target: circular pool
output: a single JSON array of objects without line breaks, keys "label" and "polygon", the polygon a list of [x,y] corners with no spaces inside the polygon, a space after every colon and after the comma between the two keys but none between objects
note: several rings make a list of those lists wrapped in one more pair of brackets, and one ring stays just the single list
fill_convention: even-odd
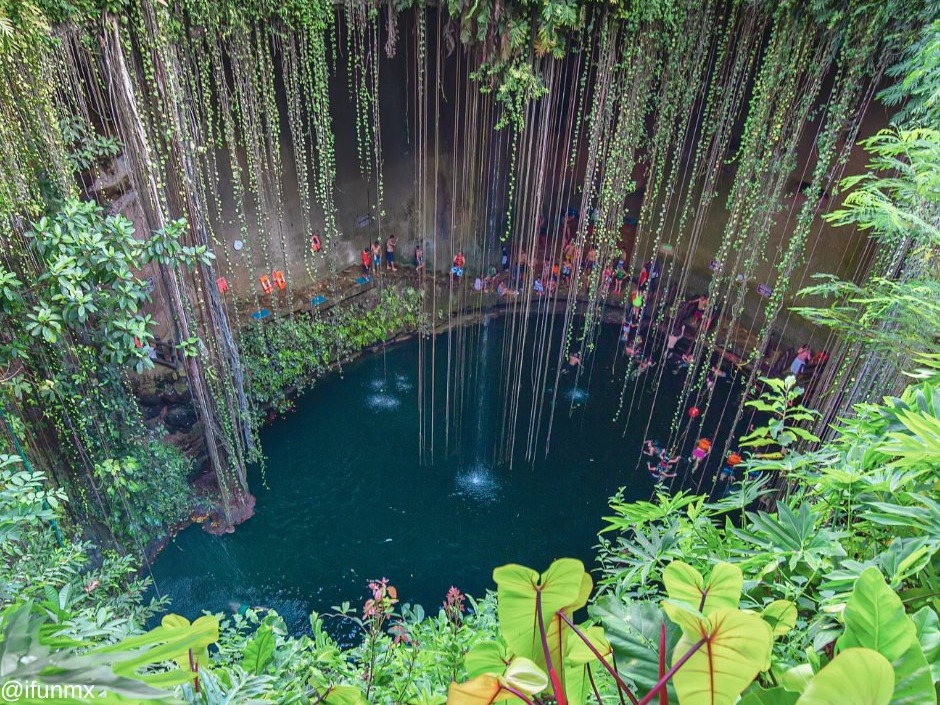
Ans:
[{"label": "circular pool", "polygon": [[[683,375],[658,374],[659,384],[627,385],[635,407],[625,431],[624,416],[614,419],[624,387],[624,355],[617,355],[619,327],[604,326],[581,375],[562,374],[556,393],[553,374],[533,404],[532,377],[524,363],[513,463],[495,461],[507,444],[507,352],[506,320],[493,319],[478,327],[460,329],[423,344],[414,339],[362,357],[320,381],[313,390],[298,398],[295,410],[262,430],[261,441],[268,462],[263,478],[258,468],[251,480],[257,497],[256,515],[228,536],[212,536],[194,525],[181,532],[153,562],[152,573],[159,593],[171,596],[173,611],[193,618],[204,610],[230,612],[246,605],[277,609],[294,632],[307,630],[309,611],[324,612],[346,600],[355,605],[365,598],[367,580],[385,577],[397,587],[400,600],[435,609],[451,585],[478,597],[491,587],[492,568],[511,561],[543,569],[556,557],[573,556],[590,565],[609,497],[624,486],[626,498],[649,498],[654,484],[639,454],[648,428],[669,430]],[[541,403],[544,421],[534,435],[535,458],[525,460],[532,407]],[[429,452],[431,416],[435,421],[433,461]],[[420,412],[425,422],[424,452],[419,438]],[[554,411],[547,456],[548,414]],[[466,383],[446,385],[458,375]],[[431,375],[431,346],[436,359]]]}]

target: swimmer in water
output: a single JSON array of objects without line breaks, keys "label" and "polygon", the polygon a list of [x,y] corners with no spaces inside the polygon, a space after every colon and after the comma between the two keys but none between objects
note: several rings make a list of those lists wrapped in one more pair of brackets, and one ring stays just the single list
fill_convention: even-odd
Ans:
[{"label": "swimmer in water", "polygon": [[576,370],[581,363],[581,358],[575,351],[569,354],[567,362],[566,361],[564,372],[571,372]]}]

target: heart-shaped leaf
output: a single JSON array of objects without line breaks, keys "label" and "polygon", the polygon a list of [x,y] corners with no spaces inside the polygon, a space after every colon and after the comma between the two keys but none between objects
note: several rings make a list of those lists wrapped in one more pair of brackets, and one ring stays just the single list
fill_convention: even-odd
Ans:
[{"label": "heart-shaped leaf", "polygon": [[707,581],[703,577],[695,568],[681,561],[673,561],[664,569],[663,580],[668,595],[671,600],[685,603],[707,616],[718,609],[729,608],[733,609],[738,607],[743,586],[743,574],[737,566],[727,563],[718,563],[713,569]]},{"label": "heart-shaped leaf", "polygon": [[464,661],[464,665],[467,675],[471,679],[483,674],[502,675],[514,657],[507,650],[505,644],[500,640],[477,643],[466,655]]},{"label": "heart-shaped leaf", "polygon": [[758,673],[769,668],[773,637],[770,626],[760,616],[728,608],[715,611],[700,622],[698,635],[694,637],[684,632],[673,652],[673,665],[683,658],[699,643],[704,642],[672,677],[679,702],[700,705],[732,705],[741,693],[754,679]]},{"label": "heart-shaped leaf", "polygon": [[888,586],[879,570],[870,566],[860,575],[848,600],[844,611],[845,631],[836,644],[840,650],[857,647],[875,650],[890,662],[901,657],[916,640],[916,628],[912,620],[906,615],[903,604],[895,592]]},{"label": "heart-shaped leaf", "polygon": [[798,700],[796,705],[889,705],[894,689],[894,672],[891,665],[884,656],[874,650],[862,648],[851,648],[843,651],[816,675]]},{"label": "heart-shaped leaf", "polygon": [[569,616],[585,604],[590,593],[590,577],[586,574],[582,562],[575,559],[565,558],[554,561],[546,572],[540,574],[523,566],[512,564],[494,569],[493,578],[497,585],[498,611],[501,632],[510,650],[519,656],[531,659],[540,666],[547,669],[539,627],[539,611],[545,628],[550,658],[555,669],[561,670],[564,640],[567,629],[556,613],[561,611]]},{"label": "heart-shaped leaf", "polygon": [[772,632],[774,637],[781,636],[787,634],[796,624],[798,613],[796,606],[791,601],[785,600],[775,600],[767,605],[761,613],[761,617],[771,626]]}]

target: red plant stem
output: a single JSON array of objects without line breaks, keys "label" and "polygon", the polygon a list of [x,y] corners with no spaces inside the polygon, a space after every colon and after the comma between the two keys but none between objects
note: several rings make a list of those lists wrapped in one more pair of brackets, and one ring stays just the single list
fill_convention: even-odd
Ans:
[{"label": "red plant stem", "polygon": [[194,673],[194,681],[193,681],[195,693],[199,694],[201,692],[198,671],[199,666],[198,661],[194,656],[192,648],[188,648],[188,653],[191,672]]},{"label": "red plant stem", "polygon": [[502,689],[510,693],[516,697],[522,700],[529,705],[535,705],[533,701],[521,692],[505,684],[500,684]]},{"label": "red plant stem", "polygon": [[[660,637],[659,662],[659,676],[661,680],[664,675],[666,668],[666,626],[664,620],[661,624]],[[659,697],[659,705],[668,705],[668,691],[664,688],[660,690]]]},{"label": "red plant stem", "polygon": [[549,674],[552,684],[554,693],[561,695],[560,701],[556,695],[556,700],[558,700],[559,705],[566,705],[566,696],[556,669],[553,666],[549,668]]},{"label": "red plant stem", "polygon": [[585,644],[594,655],[615,680],[622,691],[625,692],[633,705],[639,705],[638,701],[628,686],[619,675],[590,641],[567,617],[562,611],[556,612],[561,618]]},{"label": "red plant stem", "polygon": [[694,644],[686,654],[682,656],[679,660],[664,676],[660,678],[656,685],[639,701],[638,705],[647,705],[659,691],[665,687],[668,681],[685,663],[695,652],[708,642],[708,638],[704,637]]},{"label": "red plant stem", "polygon": [[536,589],[536,608],[537,618],[541,641],[547,669],[551,679],[554,694],[558,705],[567,705],[565,694],[554,668],[551,659],[550,650],[547,641],[547,634],[545,628],[541,605],[541,589]]}]

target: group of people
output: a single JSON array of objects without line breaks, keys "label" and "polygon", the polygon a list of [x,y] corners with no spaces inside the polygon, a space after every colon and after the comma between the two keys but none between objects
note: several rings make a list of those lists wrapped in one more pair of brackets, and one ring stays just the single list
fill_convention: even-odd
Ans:
[{"label": "group of people", "polygon": [[767,376],[776,378],[791,375],[806,380],[824,367],[828,360],[829,356],[825,351],[813,351],[808,344],[804,344],[795,350],[791,347],[784,348],[772,340],[768,346],[768,350],[761,364],[761,372]]},{"label": "group of people", "polygon": [[[676,454],[672,451],[664,449],[658,442],[652,439],[647,439],[644,443],[643,454],[652,458],[652,462],[647,463],[648,470],[654,479],[659,480],[675,477],[676,472],[669,472],[684,458],[680,455]],[[711,452],[712,444],[711,440],[707,438],[699,438],[692,450],[688,459],[692,472],[697,471],[699,466]]]},{"label": "group of people", "polygon": [[[378,238],[368,247],[364,248],[361,252],[361,262],[363,274],[376,276],[381,273],[383,253],[387,271],[392,272],[397,272],[396,253],[398,242],[397,236],[393,234],[386,239],[384,246]],[[425,265],[423,246],[419,243],[415,247],[414,262],[417,272],[423,272]]]},{"label": "group of people", "polygon": [[384,251],[385,262],[387,270],[391,272],[397,271],[396,260],[395,254],[397,245],[397,237],[393,233],[387,239],[383,248],[380,240],[376,239],[371,246],[362,250],[361,255],[361,261],[364,275],[378,275],[381,271],[381,265]]},{"label": "group of people", "polygon": [[[701,465],[710,454],[712,449],[712,440],[703,437],[697,440],[688,457],[676,453],[674,449],[667,450],[657,441],[653,439],[646,439],[641,454],[650,458],[647,462],[647,468],[652,478],[658,483],[676,477],[679,464],[684,462],[692,474],[698,472]],[[720,471],[715,477],[716,484],[721,488],[722,496],[726,495],[736,480],[736,468],[744,461],[738,451],[732,450],[725,458]]]}]

